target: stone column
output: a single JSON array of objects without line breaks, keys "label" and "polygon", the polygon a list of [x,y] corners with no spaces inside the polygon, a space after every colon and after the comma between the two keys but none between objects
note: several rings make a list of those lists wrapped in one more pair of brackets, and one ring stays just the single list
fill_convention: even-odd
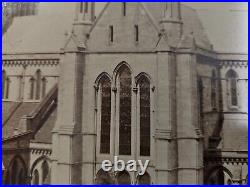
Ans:
[{"label": "stone column", "polygon": [[[156,72],[157,76],[155,93],[157,98],[156,103],[156,112],[155,135],[154,133],[155,141],[155,157],[156,179],[156,184],[166,184],[173,183],[173,181],[169,181],[169,179],[174,177],[174,167],[169,164],[175,162],[176,157],[170,157],[170,153],[172,153],[176,147],[172,146],[173,142],[172,141],[172,126],[174,125],[172,121],[172,113],[175,112],[172,107],[174,104],[174,98],[171,97],[173,96],[171,93],[173,89],[172,86],[172,78],[173,74],[170,72],[173,72],[172,65],[173,61],[169,52],[157,52],[157,65]],[[173,150],[170,152],[170,146]]]},{"label": "stone column", "polygon": [[177,131],[178,153],[178,184],[195,184],[199,183],[199,179],[200,169],[202,169],[202,166],[200,162],[202,157],[199,147],[201,147],[196,131],[198,123],[198,115],[196,111],[198,106],[197,104],[198,98],[197,99],[196,76],[196,57],[192,53],[188,54],[183,53],[177,55]]},{"label": "stone column", "polygon": [[51,184],[81,184],[81,170],[82,140],[81,128],[82,122],[82,84],[82,75],[84,67],[84,55],[79,51],[68,51],[62,54],[61,63],[61,71],[59,83],[58,110],[56,126],[54,127],[52,139],[53,144],[52,147],[52,173]]}]

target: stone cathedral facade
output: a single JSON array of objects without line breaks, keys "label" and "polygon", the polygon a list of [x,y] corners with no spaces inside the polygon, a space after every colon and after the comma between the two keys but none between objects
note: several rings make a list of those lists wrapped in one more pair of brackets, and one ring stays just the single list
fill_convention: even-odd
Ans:
[{"label": "stone cathedral facade", "polygon": [[[3,121],[2,136],[4,175],[4,183],[10,184],[159,184],[246,184],[248,176],[247,136],[248,112],[247,102],[248,68],[247,54],[233,52],[223,53],[216,51],[207,36],[196,11],[180,3],[107,3],[97,18],[95,14],[95,6],[99,3],[78,2],[80,3],[39,3],[37,15],[17,17],[3,36],[2,91]],[[102,160],[113,160],[115,155],[125,161],[132,160],[150,160],[146,173],[141,176],[136,172],[123,171],[119,172],[106,172],[101,169]],[[25,32],[30,23],[34,23],[33,31]]]}]

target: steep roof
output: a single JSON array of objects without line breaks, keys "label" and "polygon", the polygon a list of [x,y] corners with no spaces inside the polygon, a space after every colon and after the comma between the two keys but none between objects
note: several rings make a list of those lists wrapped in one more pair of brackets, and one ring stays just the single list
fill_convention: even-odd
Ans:
[{"label": "steep roof", "polygon": [[[225,119],[223,126],[222,141],[222,150],[229,151],[244,151],[248,150],[248,130],[247,115],[246,115],[243,120],[242,116],[239,117],[235,119]],[[237,120],[237,123],[235,123],[235,120]]]},{"label": "steep roof", "polygon": [[[14,131],[16,130],[14,129],[19,129],[20,131],[20,121],[23,116],[27,115],[33,111],[39,104],[40,103],[28,102],[26,103],[20,103],[12,114],[10,114],[9,118],[4,125],[3,123],[2,126],[2,138],[7,138],[11,137],[15,135]],[[12,104],[8,103],[14,107],[15,103]],[[7,105],[5,104],[7,103],[3,104],[3,108]],[[3,109],[6,110],[7,108]],[[4,103],[3,101],[2,103]]]},{"label": "steep roof", "polygon": [[59,52],[65,41],[65,33],[71,31],[72,26],[74,18],[75,7],[75,3],[40,3],[39,8],[38,15],[30,16],[16,17],[7,32],[3,35],[2,42],[3,53],[22,53],[35,52],[39,53],[54,52]]},{"label": "steep roof", "polygon": [[52,135],[51,133],[53,129],[56,122],[57,114],[57,110],[55,109],[50,115],[49,117],[42,126],[36,133],[33,140],[31,140],[31,142],[38,143],[46,143],[51,144],[52,142]]},{"label": "steep roof", "polygon": [[[40,3],[38,15],[34,16],[27,16],[15,18],[8,31],[2,36],[3,53],[8,53],[43,52],[59,52],[65,41],[65,31],[71,31],[75,13],[75,3]],[[204,3],[195,10],[189,7],[192,3],[184,3],[189,5],[187,6],[182,3],[181,7],[184,26],[184,33],[189,34],[193,32],[197,45],[204,48],[209,48],[211,44],[214,46],[214,50],[221,52],[247,52],[248,46],[248,33],[247,24],[248,18],[247,11],[243,11],[242,8],[238,10],[227,9],[228,3],[224,4]],[[159,21],[161,15],[162,3],[145,3],[149,11],[157,22]],[[98,11],[99,13],[101,8],[97,6],[103,6],[105,3],[96,3]],[[210,5],[210,6],[219,8],[201,9],[201,6],[205,8]],[[236,3],[229,6],[233,7],[237,7]]]}]

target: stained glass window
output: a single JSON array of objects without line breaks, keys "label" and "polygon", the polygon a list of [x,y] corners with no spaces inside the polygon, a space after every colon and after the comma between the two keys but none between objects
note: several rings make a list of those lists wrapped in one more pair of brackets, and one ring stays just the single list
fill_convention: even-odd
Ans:
[{"label": "stained glass window", "polygon": [[143,76],[142,76],[139,81],[138,84],[139,82],[140,104],[140,155],[143,156],[149,156],[150,154],[150,83],[147,77]]},{"label": "stained glass window", "polygon": [[119,153],[122,155],[130,155],[131,153],[131,75],[130,71],[127,67],[123,67],[119,74],[120,84],[120,102],[119,121]]},{"label": "stained glass window", "polygon": [[101,101],[101,126],[100,153],[110,153],[110,131],[111,113],[111,83],[108,77],[104,75],[100,81]]}]

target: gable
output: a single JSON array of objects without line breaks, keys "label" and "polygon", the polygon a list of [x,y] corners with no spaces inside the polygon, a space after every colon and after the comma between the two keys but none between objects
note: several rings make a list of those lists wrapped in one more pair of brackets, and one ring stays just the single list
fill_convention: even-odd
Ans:
[{"label": "gable", "polygon": [[[87,49],[90,51],[112,51],[116,52],[123,51],[150,51],[154,50],[156,46],[159,41],[159,29],[157,28],[157,24],[154,24],[153,20],[150,16],[147,11],[141,3],[126,3],[126,16],[123,15],[123,3],[108,3],[104,10],[98,19],[90,32],[89,39],[87,42]],[[113,42],[110,42],[110,26],[113,26]],[[135,26],[138,25],[138,42],[136,42],[136,32]]]}]

